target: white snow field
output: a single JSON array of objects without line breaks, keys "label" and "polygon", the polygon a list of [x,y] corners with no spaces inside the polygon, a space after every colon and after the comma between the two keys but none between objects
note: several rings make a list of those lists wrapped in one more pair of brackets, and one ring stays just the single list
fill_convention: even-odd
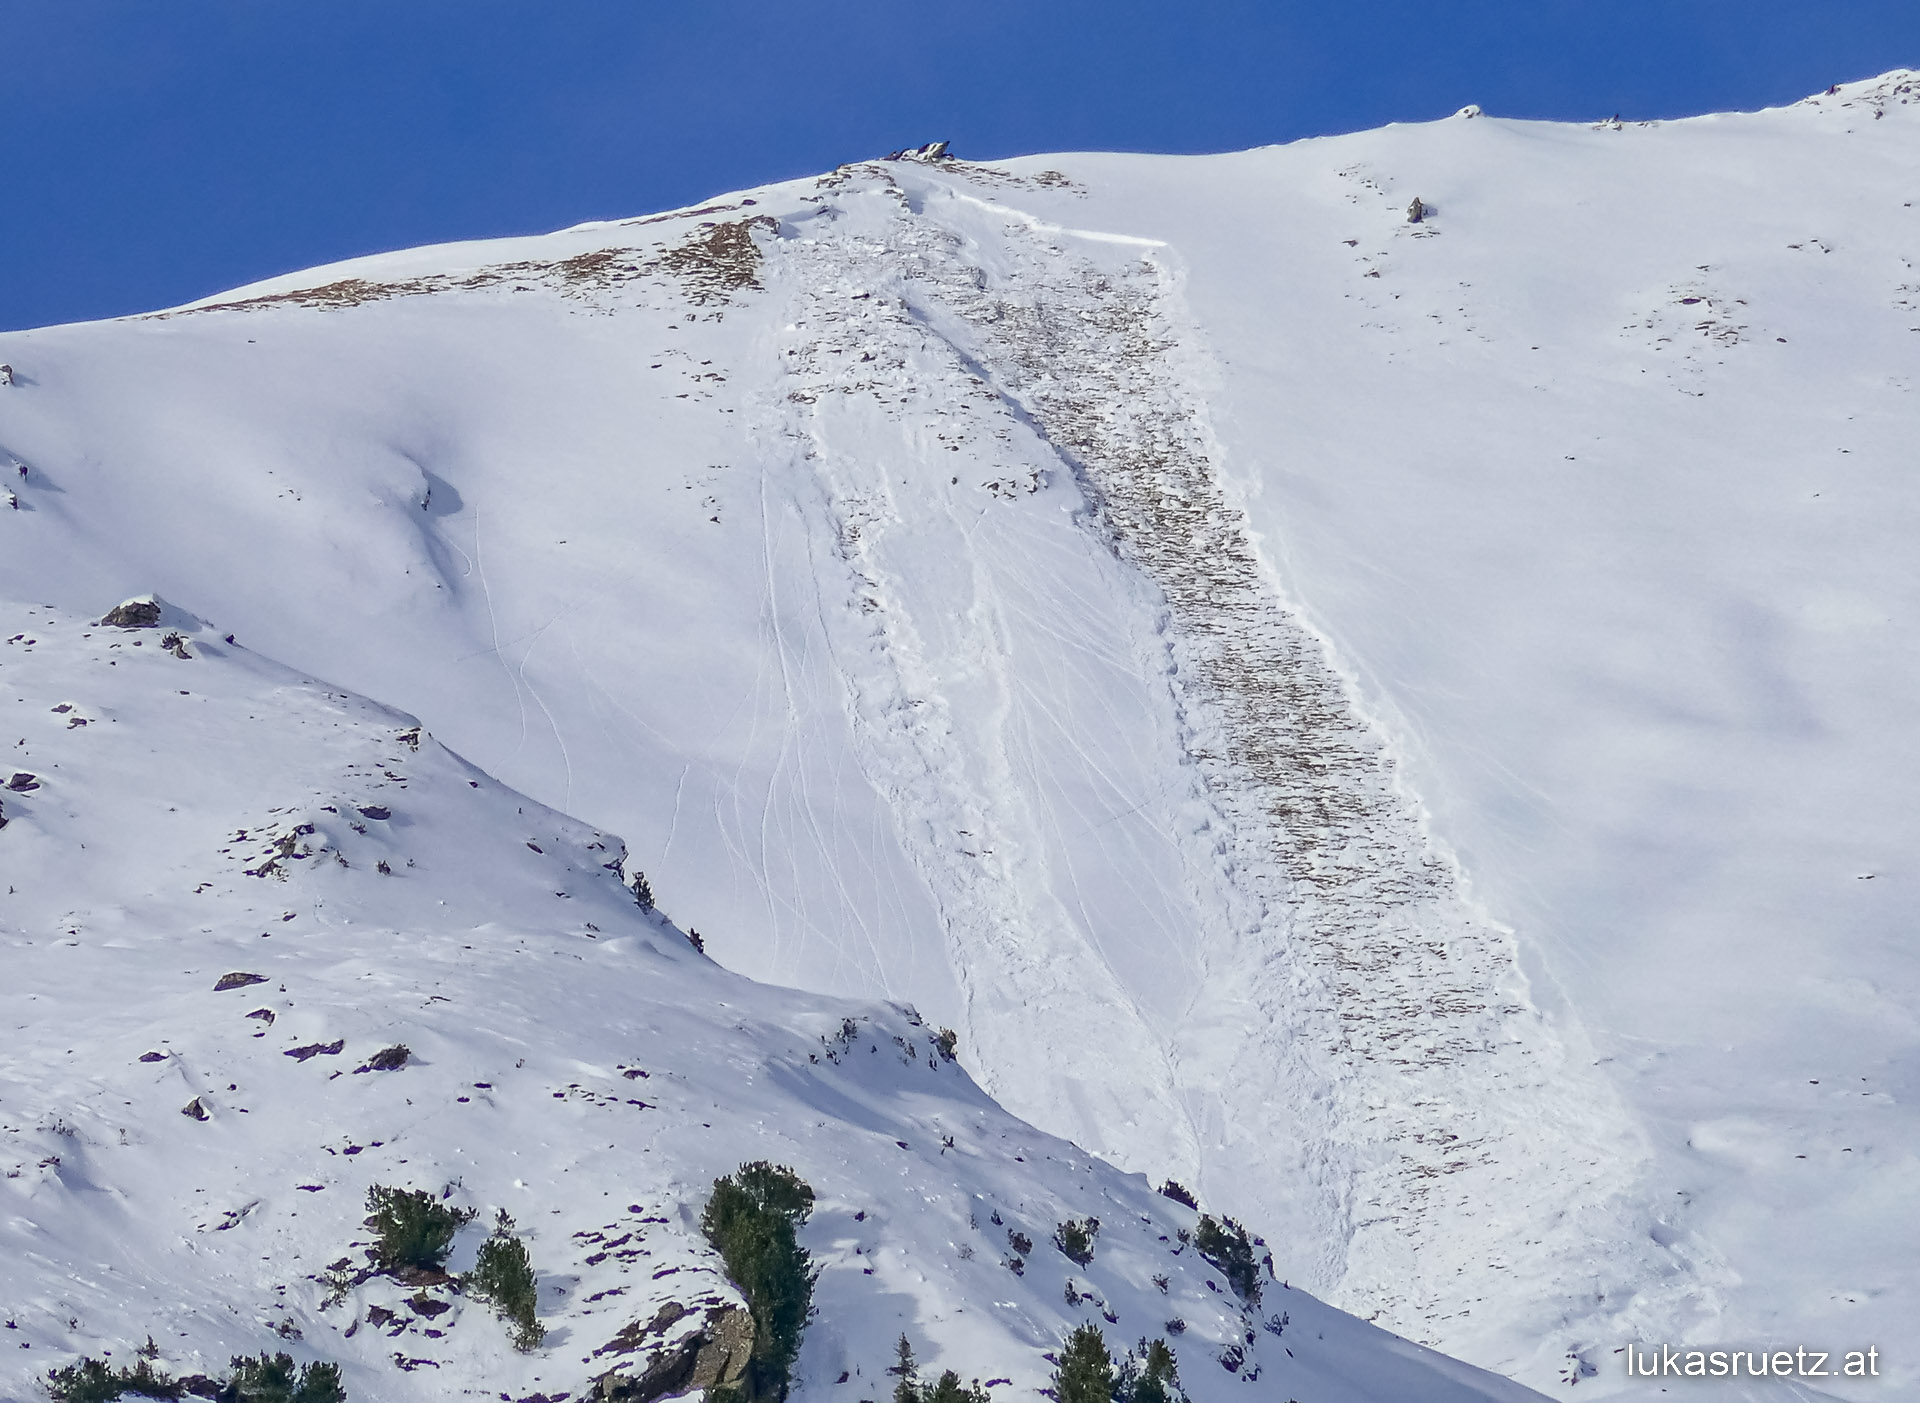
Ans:
[{"label": "white snow field", "polygon": [[[20,510],[0,513],[0,596],[90,618],[150,589],[304,676],[405,708],[501,783],[625,840],[662,902],[726,967],[818,998],[719,984],[797,1047],[847,999],[894,999],[959,1032],[966,1068],[1008,1110],[1132,1173],[1175,1177],[1267,1236],[1281,1277],[1401,1334],[1540,1388],[1722,1398],[1711,1383],[1627,1379],[1630,1342],[1879,1350],[1877,1378],[1815,1381],[1831,1397],[1915,1397],[1920,1388],[1920,1144],[1915,893],[1920,498],[1912,486],[1920,316],[1920,75],[1900,71],[1778,110],[1653,124],[1548,125],[1479,115],[1225,156],[879,160],[663,216],[359,259],[144,318],[1,335],[0,448]],[[475,856],[448,865],[483,911],[419,917],[361,887],[354,924],[386,931],[320,1005],[386,1028],[349,979],[461,983],[471,1005],[502,981],[442,953],[497,906],[499,935],[613,959],[563,921],[491,895],[514,877]],[[499,1027],[469,1006],[476,1067],[511,1038],[595,1066],[635,1027],[619,992],[556,963],[552,986],[515,978]],[[125,874],[0,909],[9,940],[108,939]],[[311,797],[215,799],[210,759],[174,801],[226,834]],[[723,1154],[673,1146],[682,1198],[748,1152],[738,1124]],[[419,842],[483,852],[505,812],[486,822],[419,819]],[[205,845],[143,867],[155,891],[208,880]],[[801,1385],[838,1400],[837,1376],[824,1309]],[[1038,1382],[1045,1366],[957,1332],[987,1372]],[[219,963],[178,913],[157,921],[197,979]],[[328,871],[291,873],[283,907],[316,924]],[[749,1053],[704,1024],[676,1071]],[[303,1155],[269,1136],[229,1190]],[[889,1093],[846,1118],[929,1116]],[[125,1078],[123,1049],[100,1033],[97,1077]],[[1006,1272],[953,1300],[984,1316]],[[437,1142],[433,1173],[482,1180]],[[751,1121],[750,1088],[706,1093]],[[158,818],[112,842],[167,842]],[[1741,1397],[1816,1396],[1771,1379]],[[9,825],[0,871],[30,861]],[[166,1120],[166,1140],[229,1130]]]}]

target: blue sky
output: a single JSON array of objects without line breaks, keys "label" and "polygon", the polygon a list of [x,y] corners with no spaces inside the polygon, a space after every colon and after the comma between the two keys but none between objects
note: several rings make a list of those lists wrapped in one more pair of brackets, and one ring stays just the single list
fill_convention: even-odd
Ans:
[{"label": "blue sky", "polygon": [[644,212],[942,137],[968,158],[1087,148],[1188,152],[1232,149],[1445,114],[1470,101],[1503,115],[1572,119],[1662,117],[1788,101],[1835,82],[1920,63],[1920,5],[1911,0],[1486,0],[1290,3],[1286,0],[1037,0],[911,5],[870,0],[522,0],[183,0],[0,0],[0,329],[140,311],[356,253]]}]

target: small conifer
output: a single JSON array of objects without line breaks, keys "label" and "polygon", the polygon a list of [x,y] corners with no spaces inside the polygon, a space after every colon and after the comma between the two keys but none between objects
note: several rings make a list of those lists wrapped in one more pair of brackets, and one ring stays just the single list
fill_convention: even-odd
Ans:
[{"label": "small conifer", "polygon": [[510,1215],[500,1209],[492,1236],[480,1247],[475,1267],[462,1281],[467,1290],[480,1299],[488,1300],[511,1326],[514,1347],[525,1354],[540,1346],[546,1334],[537,1319],[537,1280],[525,1243],[513,1235],[514,1223]]},{"label": "small conifer", "polygon": [[1052,1380],[1052,1392],[1055,1403],[1112,1403],[1116,1383],[1112,1359],[1099,1326],[1087,1323],[1076,1328],[1067,1338]]},{"label": "small conifer", "polygon": [[903,1333],[896,1344],[896,1363],[886,1371],[898,1377],[893,1396],[894,1403],[991,1403],[987,1391],[976,1378],[971,1385],[964,1385],[955,1371],[946,1369],[932,1385],[924,1385],[919,1382],[918,1368],[908,1336]]},{"label": "small conifer", "polygon": [[887,1371],[896,1375],[898,1379],[894,1391],[894,1403],[920,1403],[917,1366],[909,1339],[903,1332],[897,1343],[897,1363]]},{"label": "small conifer", "polygon": [[1070,1219],[1058,1225],[1054,1238],[1057,1248],[1072,1261],[1081,1266],[1089,1265],[1094,1255],[1094,1239],[1101,1228],[1097,1218],[1089,1217],[1082,1220]]},{"label": "small conifer", "polygon": [[384,1272],[405,1268],[435,1272],[444,1265],[457,1230],[474,1216],[474,1211],[450,1208],[425,1190],[405,1190],[376,1185],[370,1187],[367,1194],[368,1224],[376,1234],[374,1249],[376,1263]]}]

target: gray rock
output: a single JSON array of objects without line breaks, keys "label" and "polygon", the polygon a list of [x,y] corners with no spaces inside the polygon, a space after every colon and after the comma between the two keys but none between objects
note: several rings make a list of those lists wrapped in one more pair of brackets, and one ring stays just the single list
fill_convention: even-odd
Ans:
[{"label": "gray rock", "polygon": [[652,1403],[658,1399],[737,1385],[744,1377],[754,1338],[754,1324],[748,1311],[736,1305],[710,1306],[700,1327],[669,1346],[649,1346],[649,1339],[659,1339],[691,1311],[689,1307],[670,1301],[648,1322],[633,1321],[595,1354],[649,1352],[646,1366],[636,1374],[619,1368],[596,1377],[587,1396],[594,1403]]},{"label": "gray rock", "polygon": [[159,626],[163,611],[158,600],[150,595],[126,600],[116,606],[101,619],[100,625],[128,628],[146,628]]}]

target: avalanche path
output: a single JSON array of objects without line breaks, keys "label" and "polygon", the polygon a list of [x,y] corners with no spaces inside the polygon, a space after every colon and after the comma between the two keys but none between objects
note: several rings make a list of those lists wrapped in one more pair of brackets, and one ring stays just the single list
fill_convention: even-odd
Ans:
[{"label": "avalanche path", "polygon": [[[790,298],[767,434],[815,471],[861,611],[841,652],[863,767],[892,802],[939,911],[992,1090],[1011,1104],[1132,1166],[1185,1173],[1294,1245],[1293,1266],[1335,1298],[1419,1338],[1444,1337],[1511,1364],[1518,1339],[1544,1340],[1573,1367],[1706,1292],[1687,1259],[1640,1228],[1644,1149],[1616,1096],[1531,1004],[1509,932],[1475,908],[1399,772],[1389,740],[1360,710],[1326,645],[1280,592],[1219,476],[1204,410],[1208,352],[1182,310],[1177,256],[1149,240],[1055,227],[981,196],[982,184],[903,163],[844,168],[771,247],[770,283]],[[990,507],[955,510],[943,462],[988,479]],[[1568,1322],[1550,1283],[1579,1261],[1592,1303]],[[1080,496],[1077,508],[1036,520],[1022,503],[1044,487]],[[1101,865],[1138,871],[1130,889],[1097,891],[1081,872]],[[1042,597],[1022,577],[1043,548],[1054,572]],[[913,815],[954,815],[948,832]],[[1059,1076],[1021,1075],[1029,1057]]]}]

